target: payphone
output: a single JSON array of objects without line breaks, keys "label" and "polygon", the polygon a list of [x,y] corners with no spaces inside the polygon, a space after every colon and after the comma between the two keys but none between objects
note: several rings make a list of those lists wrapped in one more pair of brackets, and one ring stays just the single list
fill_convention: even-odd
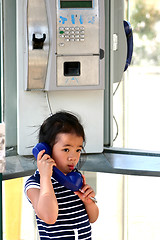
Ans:
[{"label": "payphone", "polygon": [[104,0],[27,0],[17,0],[17,97],[17,150],[19,155],[31,155],[33,146],[37,143],[38,130],[42,122],[51,114],[57,111],[62,110],[70,111],[79,116],[86,133],[86,144],[85,149],[86,153],[98,153],[103,152],[104,139],[104,90],[105,68],[105,13]]},{"label": "payphone", "polygon": [[51,0],[28,0],[26,3],[26,10],[25,27],[27,31],[25,33],[26,43],[26,64],[28,67],[25,80],[25,90],[44,90],[48,91],[55,90],[63,90],[104,89],[104,37],[105,33],[104,24],[104,1],[92,0]]}]

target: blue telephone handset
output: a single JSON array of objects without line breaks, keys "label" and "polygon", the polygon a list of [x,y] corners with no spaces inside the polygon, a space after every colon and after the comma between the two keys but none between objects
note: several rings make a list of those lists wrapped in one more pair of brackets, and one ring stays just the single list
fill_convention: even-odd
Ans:
[{"label": "blue telephone handset", "polygon": [[126,71],[131,62],[132,58],[133,50],[133,37],[132,30],[131,26],[129,22],[124,20],[123,22],[126,36],[127,42],[127,57],[125,66],[124,71]]},{"label": "blue telephone handset", "polygon": [[[71,172],[66,175],[63,174],[58,168],[54,167],[53,168],[53,176],[60,184],[73,191],[79,191],[81,188],[83,184],[83,179],[81,173],[77,170],[75,170]],[[45,154],[47,154],[51,156],[52,152],[51,147],[47,144],[44,141],[43,143],[39,143],[33,148],[32,152],[35,158],[37,159],[37,157],[38,153],[42,150],[45,150]]]}]

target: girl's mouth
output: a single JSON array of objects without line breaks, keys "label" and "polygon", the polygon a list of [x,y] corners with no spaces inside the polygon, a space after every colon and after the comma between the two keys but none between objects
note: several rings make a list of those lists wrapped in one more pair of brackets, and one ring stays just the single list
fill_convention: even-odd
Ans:
[{"label": "girl's mouth", "polygon": [[68,166],[70,170],[74,170],[74,165],[68,165]]}]

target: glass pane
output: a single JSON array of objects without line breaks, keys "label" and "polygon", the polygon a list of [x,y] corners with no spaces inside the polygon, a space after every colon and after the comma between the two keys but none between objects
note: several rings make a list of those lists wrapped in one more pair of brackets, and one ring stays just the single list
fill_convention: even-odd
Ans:
[{"label": "glass pane", "polygon": [[[96,198],[98,202],[99,212],[99,217],[97,221],[92,224],[92,230],[93,236],[92,240],[103,240],[107,239],[114,240],[143,240],[141,239],[150,240],[155,240],[159,239],[160,231],[160,207],[159,209],[160,196],[159,192],[160,178],[155,177],[125,176],[117,174],[86,172],[82,172],[86,177],[87,183],[92,186],[96,193]],[[4,181],[3,182],[3,240],[39,240],[34,212],[32,207],[24,194],[24,184],[28,177]]]},{"label": "glass pane", "polygon": [[34,240],[38,240],[37,228],[36,225],[34,213],[33,209],[24,194],[24,184],[26,180],[28,177],[24,178],[20,178],[3,181],[3,240],[27,240],[29,239]]},{"label": "glass pane", "polygon": [[160,96],[159,92],[160,86],[160,39],[160,6],[159,1],[153,1],[131,0],[130,3],[130,21],[132,25],[134,34],[134,52],[133,56],[132,65],[129,69],[128,74],[126,81],[128,81],[126,91],[128,97],[129,98],[125,100],[128,102],[127,114],[128,118],[128,125],[126,131],[128,141],[126,143],[127,147],[132,148],[137,148],[151,150],[160,150],[159,139],[160,126],[159,122],[160,122],[159,106]]},{"label": "glass pane", "polygon": [[[133,53],[132,63],[124,74],[124,78],[121,84],[121,86],[116,93],[116,97],[113,98],[114,104],[114,111],[118,124],[120,134],[114,143],[114,147],[122,147],[149,150],[160,151],[159,135],[160,131],[160,119],[159,108],[160,96],[159,92],[160,86],[160,19],[160,1],[156,0],[151,1],[149,0],[144,1],[142,0],[132,0],[128,1],[125,1],[125,19],[130,21],[133,31],[134,50]],[[115,123],[114,131],[116,132],[117,128]]]},{"label": "glass pane", "polygon": [[[160,1],[156,0],[148,0],[144,1],[138,0],[125,0],[125,19],[130,21],[133,31],[134,49],[132,63],[125,74],[113,98],[114,102],[114,115],[117,121],[117,124],[114,120],[114,136],[117,136],[114,142],[114,147],[122,147],[147,150],[160,151],[159,137],[160,127],[160,120],[159,107],[160,96],[159,92],[160,86],[160,53]],[[159,214],[160,216],[159,206],[160,196],[158,191],[160,182],[160,178],[155,177],[125,176],[123,185],[124,195],[123,208],[124,216],[123,221],[124,225],[123,232],[124,239],[131,240],[139,240],[143,239],[148,240],[158,240],[160,233],[160,228],[159,230],[160,221]],[[114,83],[114,90],[116,89],[118,84]]]},{"label": "glass pane", "polygon": [[[124,194],[123,185],[124,178],[122,175],[114,174],[101,173],[89,172],[83,172],[86,178],[86,182],[93,188],[96,193],[96,198],[98,202],[99,212],[99,217],[97,221],[92,224],[92,228],[93,236],[92,240],[102,240],[106,239],[115,240],[123,240],[123,192]],[[28,201],[24,193],[24,184],[28,177],[24,177],[26,178],[21,178],[9,180],[3,182],[3,240],[39,240],[35,218],[34,212],[32,206]]]},{"label": "glass pane", "polygon": [[160,214],[160,210],[159,206],[160,198],[159,190],[160,178],[152,177],[129,176],[126,180],[126,193],[126,198],[127,200],[125,204],[126,214],[127,212],[126,218],[127,240],[139,240],[143,239],[148,240],[157,240],[160,235],[160,217],[159,219]]}]

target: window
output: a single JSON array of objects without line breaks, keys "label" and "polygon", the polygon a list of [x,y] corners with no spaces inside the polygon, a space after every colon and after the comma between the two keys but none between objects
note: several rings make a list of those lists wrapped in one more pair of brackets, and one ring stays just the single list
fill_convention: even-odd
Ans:
[{"label": "window", "polygon": [[[153,1],[131,0],[129,1],[125,1],[125,19],[130,21],[133,31],[134,48],[132,62],[128,69],[124,74],[123,78],[113,98],[114,106],[114,136],[118,135],[114,143],[114,147],[121,147],[154,151],[160,151],[159,137],[160,129],[160,119],[159,108],[160,96],[159,92],[160,86],[160,67],[159,69],[160,61],[160,18],[160,4],[158,0]],[[114,91],[116,88],[118,83],[114,83]]]}]

